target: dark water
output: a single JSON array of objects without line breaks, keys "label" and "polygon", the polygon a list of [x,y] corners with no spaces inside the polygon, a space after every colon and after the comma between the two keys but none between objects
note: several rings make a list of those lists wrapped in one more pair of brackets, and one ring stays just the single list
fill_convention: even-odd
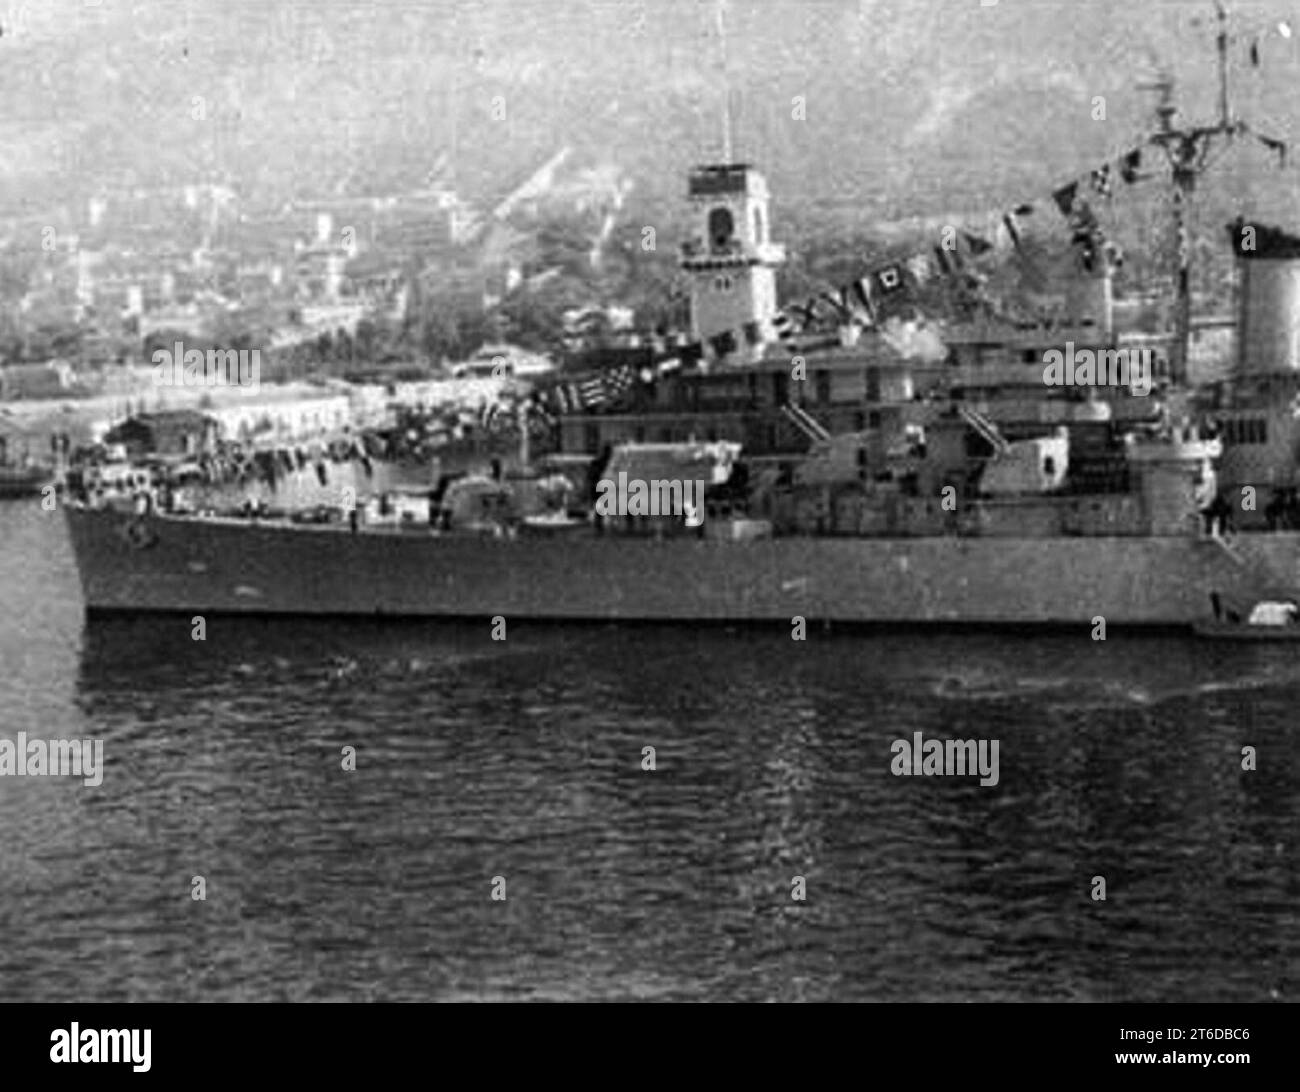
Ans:
[{"label": "dark water", "polygon": [[[1210,646],[1184,639],[999,636],[813,635],[799,646],[785,632],[514,626],[499,644],[484,625],[210,622],[206,644],[193,642],[185,619],[84,624],[62,523],[33,504],[0,508],[0,735],[104,739],[106,777],[97,789],[70,778],[0,777],[0,1000],[471,999],[1266,1000],[1300,994],[1296,712],[1300,677],[1295,646]],[[891,775],[891,742],[918,730],[943,737],[1000,739],[1000,783]],[[1258,748],[1258,771],[1241,772],[1240,748]],[[1093,875],[1106,876],[1107,901],[1090,899]],[[658,770],[641,771],[642,747],[656,747]],[[792,877],[806,877],[807,901],[791,899]],[[342,747],[357,748],[356,772],[342,770]],[[207,901],[191,899],[192,877],[205,877]],[[506,878],[506,901],[490,899],[495,876]]]}]

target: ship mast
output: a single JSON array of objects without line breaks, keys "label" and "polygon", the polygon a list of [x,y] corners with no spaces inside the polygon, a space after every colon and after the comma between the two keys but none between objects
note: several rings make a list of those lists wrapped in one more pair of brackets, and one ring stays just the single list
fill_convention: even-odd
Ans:
[{"label": "ship mast", "polygon": [[722,162],[728,165],[732,163],[732,133],[731,90],[729,80],[725,16],[727,0],[717,0],[715,12],[716,25],[719,39],[720,61],[723,89],[722,120],[723,154]]},{"label": "ship mast", "polygon": [[1191,251],[1188,222],[1190,201],[1214,143],[1221,138],[1229,141],[1245,128],[1233,119],[1229,97],[1228,58],[1228,13],[1222,2],[1215,0],[1218,29],[1216,44],[1219,84],[1219,118],[1213,125],[1181,127],[1175,125],[1174,80],[1166,71],[1155,81],[1141,87],[1159,92],[1160,99],[1156,109],[1158,125],[1151,142],[1163,148],[1171,168],[1171,194],[1177,251],[1174,340],[1171,355],[1171,377],[1176,386],[1186,384],[1191,322]]}]

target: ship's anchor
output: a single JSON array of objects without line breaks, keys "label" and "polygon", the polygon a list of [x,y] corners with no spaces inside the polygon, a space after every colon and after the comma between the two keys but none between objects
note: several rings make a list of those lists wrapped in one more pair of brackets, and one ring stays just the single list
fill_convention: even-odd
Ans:
[{"label": "ship's anchor", "polygon": [[157,541],[158,536],[143,518],[135,518],[124,526],[124,537],[133,548],[142,549],[153,546]]}]

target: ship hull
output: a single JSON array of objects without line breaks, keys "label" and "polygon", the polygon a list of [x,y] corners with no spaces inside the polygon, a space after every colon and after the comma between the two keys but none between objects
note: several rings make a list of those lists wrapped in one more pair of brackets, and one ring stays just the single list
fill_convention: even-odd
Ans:
[{"label": "ship hull", "polygon": [[816,621],[900,625],[923,624],[1093,626],[1097,617],[1119,626],[1189,626],[1208,618],[1212,590],[1230,604],[1283,594],[1294,588],[1300,541],[1295,535],[1246,536],[1230,548],[1204,538],[921,539],[781,538],[744,542],[688,538],[648,539],[574,534],[512,538],[406,531],[352,533],[346,528],[158,517],[139,522],[126,513],[64,506],[88,613],[191,612],[195,614],[313,615],[754,622]]}]

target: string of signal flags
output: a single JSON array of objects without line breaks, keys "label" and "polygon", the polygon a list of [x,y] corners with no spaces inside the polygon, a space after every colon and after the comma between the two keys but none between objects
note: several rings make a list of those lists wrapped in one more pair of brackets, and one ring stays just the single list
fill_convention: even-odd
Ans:
[{"label": "string of signal flags", "polygon": [[[1150,157],[1153,138],[1053,189],[1048,196],[1019,203],[988,218],[988,226],[977,229],[947,225],[938,244],[925,247],[907,256],[874,266],[863,276],[836,289],[827,289],[783,308],[774,319],[775,334],[788,348],[795,348],[802,336],[817,329],[828,317],[839,324],[855,323],[867,329],[878,325],[885,302],[905,298],[935,280],[958,286],[979,296],[988,279],[980,263],[1021,249],[1026,220],[1046,207],[1055,209],[1085,270],[1092,271],[1101,259],[1116,267],[1123,264],[1120,246],[1107,238],[1094,210],[1094,201],[1110,201],[1117,193],[1117,183],[1126,188],[1155,176],[1144,170],[1144,157]],[[1286,167],[1289,151],[1287,142],[1255,131],[1243,122],[1236,123],[1237,132],[1253,138],[1278,157],[1279,166]],[[714,339],[734,342],[735,334],[723,334]],[[715,353],[727,346],[721,344],[713,346]]]},{"label": "string of signal flags", "polygon": [[[1085,270],[1092,270],[1100,259],[1117,266],[1123,263],[1122,250],[1106,236],[1093,208],[1094,201],[1110,201],[1117,192],[1116,182],[1126,188],[1155,176],[1143,169],[1155,137],[1053,189],[1048,196],[1020,203],[988,218],[988,228],[947,227],[939,243],[871,268],[865,275],[836,289],[827,289],[781,309],[773,319],[774,333],[787,348],[797,351],[806,335],[817,332],[827,318],[868,328],[880,325],[880,315],[887,301],[906,298],[933,281],[955,284],[979,295],[988,279],[980,263],[1021,249],[1025,221],[1045,207],[1054,207]],[[528,427],[548,428],[563,414],[619,403],[639,383],[650,383],[682,368],[686,362],[725,358],[743,345],[757,345],[765,337],[759,323],[751,322],[700,341],[678,346],[676,355],[666,358],[657,351],[657,364],[639,369],[626,366],[558,377],[538,385],[526,401]],[[1255,131],[1244,122],[1235,123],[1236,133],[1253,138],[1277,157],[1280,167],[1288,165],[1289,145],[1284,141]],[[483,424],[492,431],[517,428],[517,415],[496,404],[487,408]]]}]

